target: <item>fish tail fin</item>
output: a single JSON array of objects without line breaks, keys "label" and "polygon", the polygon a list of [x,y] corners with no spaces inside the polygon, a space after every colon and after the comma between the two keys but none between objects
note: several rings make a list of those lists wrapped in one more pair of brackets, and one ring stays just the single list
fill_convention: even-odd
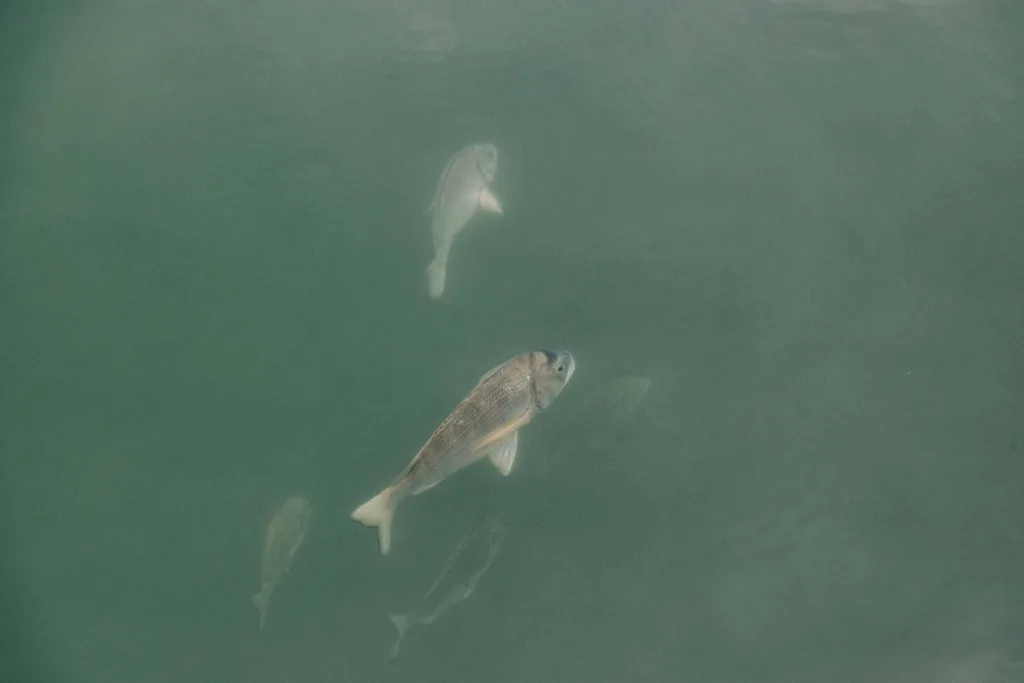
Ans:
[{"label": "fish tail fin", "polygon": [[257,608],[259,615],[258,630],[261,631],[264,629],[269,605],[269,593],[263,590],[253,595],[250,602]]},{"label": "fish tail fin", "polygon": [[380,550],[382,555],[387,555],[389,551],[391,542],[391,528],[393,516],[398,503],[395,493],[395,487],[391,486],[385,489],[376,496],[360,506],[352,513],[351,518],[367,526],[378,528]]},{"label": "fish tail fin", "polygon": [[397,635],[396,640],[391,650],[390,657],[393,661],[398,659],[401,642],[409,628],[410,624],[408,616],[404,615],[390,615],[389,618],[394,625],[397,631]]},{"label": "fish tail fin", "polygon": [[446,265],[435,260],[428,266],[427,271],[429,282],[429,293],[431,297],[435,299],[440,298],[444,291],[446,275]]}]

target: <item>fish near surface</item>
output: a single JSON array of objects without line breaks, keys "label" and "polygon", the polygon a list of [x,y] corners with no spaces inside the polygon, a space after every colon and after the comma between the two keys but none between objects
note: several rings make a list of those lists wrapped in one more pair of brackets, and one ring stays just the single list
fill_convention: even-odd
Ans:
[{"label": "fish near surface", "polygon": [[378,529],[380,550],[385,555],[389,552],[392,520],[396,509],[407,497],[421,493],[435,486],[452,474],[487,456],[504,476],[511,471],[516,454],[519,430],[550,405],[572,376],[576,365],[573,356],[567,351],[534,351],[518,355],[488,372],[442,423],[419,452],[393,483],[353,512],[352,519]]},{"label": "fish near surface", "polygon": [[429,625],[438,619],[453,606],[470,597],[482,577],[491,566],[502,545],[505,529],[503,522],[495,517],[480,515],[472,528],[462,539],[448,560],[440,575],[432,586],[408,613],[389,616],[398,633],[390,655],[392,660],[398,659],[400,646],[409,629],[416,625]]},{"label": "fish near surface", "polygon": [[430,296],[435,299],[440,297],[444,292],[448,256],[454,239],[478,210],[499,214],[503,213],[501,205],[490,189],[497,170],[498,152],[493,144],[475,144],[462,149],[450,160],[441,177],[429,211],[432,215],[432,231],[435,257],[427,269]]},{"label": "fish near surface", "polygon": [[265,627],[271,596],[277,583],[289,570],[295,555],[304,540],[312,513],[312,508],[308,500],[302,496],[293,496],[283,503],[274,514],[266,532],[262,558],[261,590],[250,598],[252,603],[259,610],[259,631]]}]

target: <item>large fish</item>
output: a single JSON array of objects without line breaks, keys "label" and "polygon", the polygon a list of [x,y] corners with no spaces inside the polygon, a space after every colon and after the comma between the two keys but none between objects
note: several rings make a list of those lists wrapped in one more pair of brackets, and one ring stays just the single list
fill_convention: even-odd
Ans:
[{"label": "large fish", "polygon": [[466,147],[457,153],[449,162],[441,176],[432,204],[428,210],[432,215],[432,229],[435,257],[427,269],[430,296],[436,299],[440,297],[444,291],[447,261],[453,240],[478,210],[501,214],[502,210],[500,203],[490,190],[497,168],[498,152],[493,144],[479,144]]},{"label": "large fish", "polygon": [[261,591],[252,596],[251,601],[259,612],[259,631],[265,627],[270,600],[275,586],[281,577],[289,571],[294,556],[304,539],[312,513],[312,508],[308,500],[301,496],[293,496],[282,504],[272,518],[266,532],[262,558]]},{"label": "large fish", "polygon": [[504,524],[498,519],[481,514],[474,525],[459,543],[434,584],[408,613],[389,616],[398,633],[390,655],[393,660],[398,658],[400,646],[409,629],[416,625],[430,625],[456,604],[470,597],[481,578],[489,569],[501,547],[504,535]]},{"label": "large fish", "polygon": [[430,489],[455,472],[487,456],[504,476],[511,471],[517,451],[518,430],[549,406],[572,376],[575,366],[574,358],[569,352],[532,351],[515,357],[488,372],[473,390],[441,424],[415,457],[393,483],[352,513],[352,519],[378,529],[380,550],[386,556],[390,547],[392,518],[403,499]]}]

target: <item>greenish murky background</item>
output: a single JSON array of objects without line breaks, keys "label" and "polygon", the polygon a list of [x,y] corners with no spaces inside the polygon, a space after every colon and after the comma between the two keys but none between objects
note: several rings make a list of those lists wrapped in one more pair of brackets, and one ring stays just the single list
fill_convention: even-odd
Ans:
[{"label": "greenish murky background", "polygon": [[[445,1],[100,0],[72,5],[25,3],[0,9],[2,108],[0,174],[1,676],[10,681],[484,682],[941,683],[1024,681],[1024,41],[1024,6],[1012,0],[859,0],[536,3]],[[401,508],[391,556],[379,557],[374,533],[347,516],[396,474],[484,371],[522,350],[567,347],[577,356],[576,377],[551,409],[523,432],[516,469],[507,480],[481,464]],[[496,143],[504,217],[479,216],[455,243],[444,299],[429,300],[424,270],[432,255],[426,210],[445,162],[462,145]],[[479,511],[507,517],[506,546],[470,601],[407,640],[400,663],[386,661],[394,632],[386,617],[419,597]],[[249,596],[257,589],[263,529],[279,502],[302,490],[314,503],[313,527],[259,634]],[[619,375],[649,376],[652,387],[634,414],[610,420],[587,400]]]}]

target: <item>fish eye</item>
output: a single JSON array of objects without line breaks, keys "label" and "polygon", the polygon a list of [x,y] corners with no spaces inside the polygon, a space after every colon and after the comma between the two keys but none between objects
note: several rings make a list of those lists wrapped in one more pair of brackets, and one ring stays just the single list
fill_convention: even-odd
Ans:
[{"label": "fish eye", "polygon": [[561,363],[557,366],[556,371],[559,373],[563,373],[564,371],[564,364],[561,364]]}]

